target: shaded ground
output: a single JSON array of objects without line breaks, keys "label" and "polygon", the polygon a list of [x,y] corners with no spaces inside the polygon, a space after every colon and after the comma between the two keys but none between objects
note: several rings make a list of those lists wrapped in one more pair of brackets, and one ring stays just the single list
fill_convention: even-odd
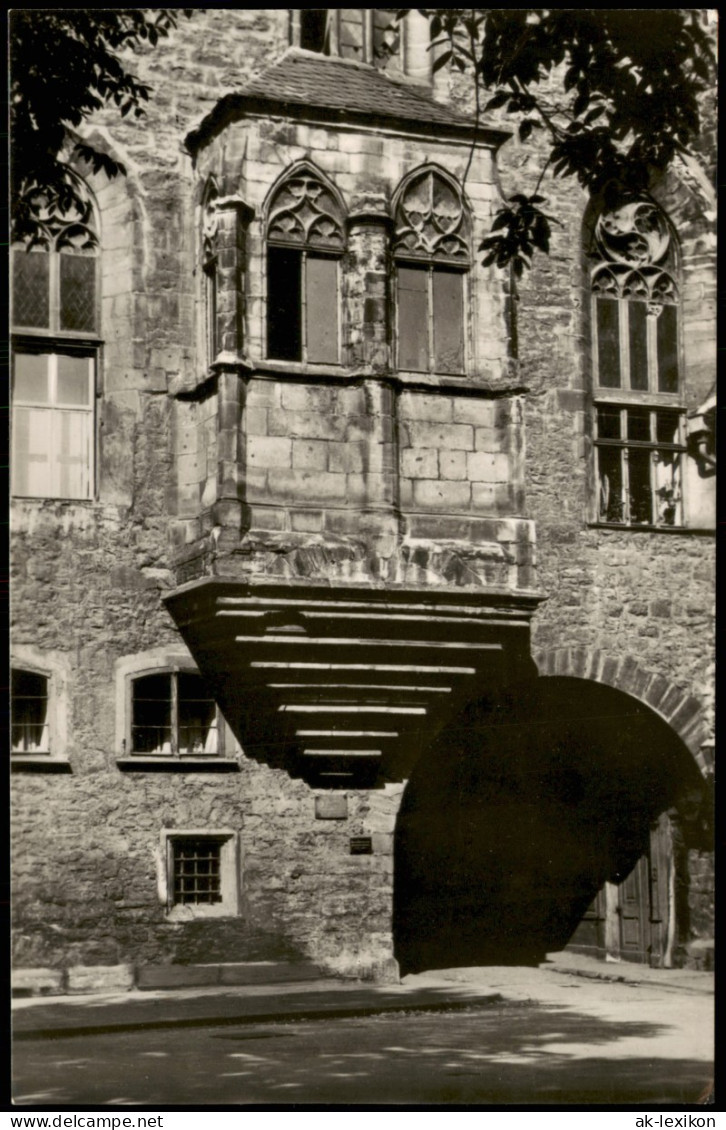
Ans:
[{"label": "shaded ground", "polygon": [[108,1104],[130,1106],[285,1104],[529,1104],[536,1105],[697,1104],[712,1073],[712,1003],[707,996],[654,986],[597,982],[540,970],[500,970],[505,1002],[463,1011],[306,1020],[243,1023],[216,1027],[169,1028],[17,1041],[14,1050],[15,1102],[20,1105],[66,1104],[92,1107]]}]

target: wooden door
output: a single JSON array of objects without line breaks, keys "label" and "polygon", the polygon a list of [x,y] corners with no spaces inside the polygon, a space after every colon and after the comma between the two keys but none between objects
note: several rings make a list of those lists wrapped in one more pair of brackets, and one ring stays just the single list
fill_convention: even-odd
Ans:
[{"label": "wooden door", "polygon": [[668,817],[664,814],[651,828],[648,851],[618,888],[618,906],[620,942],[620,957],[625,960],[650,964],[657,967],[663,965],[667,949],[669,900],[669,873],[672,865],[670,827]]}]

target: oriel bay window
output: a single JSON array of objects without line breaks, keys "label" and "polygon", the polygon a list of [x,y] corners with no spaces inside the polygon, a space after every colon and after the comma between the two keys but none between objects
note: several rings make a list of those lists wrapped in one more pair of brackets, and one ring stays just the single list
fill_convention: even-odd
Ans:
[{"label": "oriel bay window", "polygon": [[463,374],[466,364],[466,287],[469,262],[469,219],[458,185],[440,170],[428,169],[410,177],[397,194],[395,209],[395,228],[397,359],[398,369],[446,374]]},{"label": "oriel bay window", "polygon": [[342,206],[334,190],[312,171],[305,167],[287,177],[275,192],[268,208],[267,241],[267,355],[270,359],[319,364],[337,364],[340,360],[340,257],[345,245]]},{"label": "oriel bay window", "polygon": [[179,756],[189,755],[200,756],[208,755],[223,756],[224,730],[216,704],[199,673],[176,669],[141,675],[131,680],[131,753],[136,754]]},{"label": "oriel bay window", "polygon": [[90,198],[73,210],[63,210],[59,200],[38,192],[30,194],[38,228],[31,244],[16,244],[12,250],[12,304],[13,356],[12,381],[12,490],[16,496],[84,500],[94,497],[94,416],[98,331],[98,247]]},{"label": "oriel bay window", "polygon": [[635,527],[675,527],[683,525],[682,466],[685,449],[685,412],[680,398],[679,355],[679,299],[675,276],[675,248],[668,221],[652,201],[635,200],[600,215],[594,227],[595,265],[591,275],[595,417],[594,424],[598,522]]}]

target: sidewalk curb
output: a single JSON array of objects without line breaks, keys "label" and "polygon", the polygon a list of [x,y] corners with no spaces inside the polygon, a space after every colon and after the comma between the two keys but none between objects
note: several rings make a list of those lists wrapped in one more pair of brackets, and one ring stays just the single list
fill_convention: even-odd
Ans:
[{"label": "sidewalk curb", "polygon": [[447,1001],[414,1003],[363,1005],[350,1007],[322,1006],[310,1008],[240,1013],[230,1016],[212,1016],[169,1019],[140,1020],[117,1023],[102,1023],[13,1030],[13,1041],[65,1038],[97,1034],[120,1033],[141,1030],[156,1030],[272,1023],[322,1020],[331,1018],[347,1019],[386,1014],[402,1014],[461,1011],[503,1004],[521,1005],[521,1001],[508,1001],[499,992],[463,999],[458,998]]},{"label": "sidewalk curb", "polygon": [[635,975],[605,972],[575,968],[565,965],[554,965],[546,966],[546,972],[561,975],[567,975],[592,980],[631,985],[635,987],[656,987],[664,989],[670,992],[678,992],[704,996],[714,996],[714,988],[713,984],[703,988],[684,985],[680,983],[669,983],[659,979],[639,978]]}]

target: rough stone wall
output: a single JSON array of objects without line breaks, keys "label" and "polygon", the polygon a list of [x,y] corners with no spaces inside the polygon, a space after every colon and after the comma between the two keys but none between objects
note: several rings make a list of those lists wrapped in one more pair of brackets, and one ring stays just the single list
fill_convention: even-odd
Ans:
[{"label": "rough stone wall", "polygon": [[[180,377],[192,386],[200,380],[193,203],[195,176],[179,142],[204,112],[287,46],[288,10],[209,9],[134,62],[156,89],[143,127],[101,113],[91,131],[129,166],[129,179],[105,185],[92,179],[102,217],[105,340],[98,503],[16,502],[13,523],[13,641],[67,655],[71,775],[17,774],[13,779],[15,948],[18,965],[113,964],[120,961],[256,960],[304,955],[333,967],[368,971],[390,956],[391,840],[400,794],[396,789],[350,794],[347,820],[315,820],[313,789],[241,756],[239,774],[122,774],[116,767],[113,664],[118,657],[179,641],[160,599],[174,584],[167,518],[179,517],[175,533],[188,551],[212,527],[217,485],[216,395],[208,390],[171,404],[166,389]],[[516,515],[537,520],[539,587],[549,596],[535,619],[535,645],[542,649],[576,645],[631,657],[713,705],[713,544],[709,536],[601,530],[588,526],[590,499],[587,345],[579,251],[585,202],[567,182],[547,182],[546,190],[563,227],[555,227],[551,257],[537,257],[518,300],[521,381],[531,389],[525,398],[441,397],[407,389],[399,402],[401,501],[407,508],[410,559],[416,564],[416,538],[478,542],[494,548],[484,570],[487,581],[528,587],[533,583],[531,530]],[[350,535],[354,528],[382,541],[399,535],[397,527],[364,514],[375,476],[387,506],[391,467],[383,424],[375,448],[360,421],[370,416],[363,389],[264,379],[251,381],[245,410],[250,441],[246,461],[250,528],[269,534]],[[384,197],[423,158],[419,142],[397,143],[272,122],[261,125],[253,145],[240,127],[226,154],[230,192],[243,185],[255,212],[246,252],[249,263],[262,262],[261,206],[276,176],[299,156],[308,155],[335,180],[351,205],[363,187]],[[157,896],[159,827],[238,827],[243,864],[239,918],[170,923]],[[703,208],[682,204],[693,225],[685,242],[688,405],[707,392],[713,340],[711,242],[699,229]],[[389,363],[379,314],[361,334],[358,307],[383,299],[380,262],[361,249],[357,289],[351,284],[346,342],[352,364],[378,369]],[[482,287],[473,318],[479,329],[478,377],[492,394],[512,380],[503,345],[504,285],[493,280]],[[690,846],[682,875],[692,937],[708,938],[713,916],[710,856],[700,846]],[[539,170],[536,154],[512,140],[499,154],[504,193],[533,187]],[[264,276],[250,273],[244,344],[258,360],[262,355]],[[497,198],[497,185],[474,169],[466,188],[484,236]],[[431,144],[429,157],[461,176],[469,153]],[[349,856],[348,836],[373,835],[373,856]],[[526,453],[518,416],[524,410]],[[211,148],[207,167],[222,154]],[[666,185],[665,203],[678,193]]]}]

